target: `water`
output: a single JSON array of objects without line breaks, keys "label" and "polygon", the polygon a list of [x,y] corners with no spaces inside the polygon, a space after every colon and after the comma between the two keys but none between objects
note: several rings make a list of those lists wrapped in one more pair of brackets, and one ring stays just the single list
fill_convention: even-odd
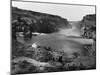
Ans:
[{"label": "water", "polygon": [[78,21],[79,22],[75,21],[76,22],[72,21],[74,22],[69,22],[72,27],[68,29],[60,29],[59,33],[62,34],[66,35],[67,36],[75,36],[80,37],[81,35],[80,22]]},{"label": "water", "polygon": [[91,39],[85,39],[81,37],[81,32],[79,22],[70,22],[70,23],[72,26],[72,28],[66,29],[59,29],[61,30],[57,33],[50,34],[37,36],[33,44],[36,43],[34,44],[42,46],[51,47],[53,49],[60,49],[64,50],[64,52],[70,55],[74,53],[75,52],[83,53],[84,51],[83,45],[92,44],[93,44],[93,40]]}]

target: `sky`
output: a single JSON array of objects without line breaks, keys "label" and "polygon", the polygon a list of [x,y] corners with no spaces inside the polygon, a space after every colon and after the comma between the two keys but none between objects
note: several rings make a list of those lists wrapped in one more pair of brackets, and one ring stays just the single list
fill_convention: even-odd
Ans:
[{"label": "sky", "polygon": [[78,21],[82,20],[83,16],[87,15],[88,14],[95,14],[95,7],[93,6],[87,6],[77,5],[73,5],[65,4],[67,5],[63,4],[58,4],[44,3],[30,2],[26,2],[16,1],[12,1],[12,5],[13,7],[17,7],[23,9],[30,10],[38,12],[46,13],[56,15],[58,15],[62,17],[67,19],[69,21]]}]

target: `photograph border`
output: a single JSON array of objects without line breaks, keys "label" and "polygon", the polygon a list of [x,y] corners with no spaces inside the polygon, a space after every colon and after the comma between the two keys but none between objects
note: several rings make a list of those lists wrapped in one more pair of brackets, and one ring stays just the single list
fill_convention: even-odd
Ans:
[{"label": "photograph border", "polygon": [[[10,0],[10,75],[12,72],[12,68],[11,70],[12,64],[12,1],[21,2],[29,2],[38,3],[51,4],[65,5],[69,5],[82,6],[88,6],[95,7],[96,21],[96,62],[95,60],[96,64],[96,68],[94,69],[86,69],[89,70],[96,70],[97,68],[97,5],[93,5],[83,4],[78,4],[74,3],[76,4],[72,3],[63,3],[63,1],[59,3],[60,2],[53,2],[39,1],[33,1],[19,0]],[[42,74],[40,73],[29,73],[30,75],[33,74]],[[75,71],[87,71],[85,70],[72,70]],[[55,72],[46,72],[49,73],[57,73]],[[66,72],[66,71],[59,71],[62,72]],[[68,71],[67,72],[71,72],[72,71]],[[23,75],[24,75],[24,74],[23,73]]]}]

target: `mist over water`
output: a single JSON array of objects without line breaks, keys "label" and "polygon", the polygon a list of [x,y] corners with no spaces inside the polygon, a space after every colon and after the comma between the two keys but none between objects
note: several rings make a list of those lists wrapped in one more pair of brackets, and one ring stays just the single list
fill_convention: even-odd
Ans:
[{"label": "mist over water", "polygon": [[75,36],[80,37],[81,35],[80,23],[79,25],[80,22],[78,21],[79,22],[75,21],[76,22],[73,21],[68,23],[72,26],[70,28],[64,29],[65,28],[61,29],[60,28],[59,34],[63,34],[67,36]]}]

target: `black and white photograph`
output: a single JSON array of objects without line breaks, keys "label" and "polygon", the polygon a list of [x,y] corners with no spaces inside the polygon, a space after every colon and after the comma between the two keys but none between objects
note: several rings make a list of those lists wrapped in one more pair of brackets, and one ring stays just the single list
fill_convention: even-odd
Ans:
[{"label": "black and white photograph", "polygon": [[13,0],[11,3],[11,73],[12,75],[23,74],[29,74],[42,73],[61,72],[73,71],[90,70],[95,70],[96,68],[96,6],[94,5],[89,5],[60,3],[47,2],[29,1],[21,1]]}]

